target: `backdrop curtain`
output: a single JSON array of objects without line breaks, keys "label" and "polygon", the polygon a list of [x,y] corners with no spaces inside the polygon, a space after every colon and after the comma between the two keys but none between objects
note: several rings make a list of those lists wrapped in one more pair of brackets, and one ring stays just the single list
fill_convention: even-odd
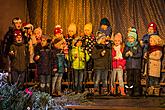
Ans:
[{"label": "backdrop curtain", "polygon": [[27,0],[28,4],[29,19],[32,24],[36,27],[40,26],[43,30],[43,33],[49,35],[53,34],[54,27],[58,24],[62,26],[65,35],[67,33],[67,29],[70,23],[75,23],[77,26],[77,31],[79,35],[83,30],[85,24],[91,22],[93,25],[93,32],[95,33],[98,29],[100,22],[100,20],[104,17],[108,18],[112,27],[112,29],[114,33],[121,32],[124,36],[125,37],[127,32],[127,28],[131,26],[132,26],[136,27],[139,35],[139,40],[146,32],[147,34],[147,27],[148,23],[152,21],[156,23],[157,24],[160,35],[164,40],[165,36],[165,0]]}]

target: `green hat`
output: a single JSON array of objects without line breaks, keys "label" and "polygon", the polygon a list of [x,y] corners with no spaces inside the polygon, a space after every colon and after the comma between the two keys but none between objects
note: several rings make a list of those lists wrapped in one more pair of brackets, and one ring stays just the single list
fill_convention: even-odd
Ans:
[{"label": "green hat", "polygon": [[128,37],[133,37],[136,41],[137,39],[137,33],[135,32],[129,32],[128,35]]}]

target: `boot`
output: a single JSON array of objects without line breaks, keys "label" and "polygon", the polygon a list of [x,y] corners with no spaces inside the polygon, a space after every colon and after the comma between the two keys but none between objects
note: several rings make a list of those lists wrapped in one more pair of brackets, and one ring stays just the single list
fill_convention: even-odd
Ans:
[{"label": "boot", "polygon": [[153,95],[154,91],[154,87],[152,86],[148,88],[147,91],[148,96],[149,95]]},{"label": "boot", "polygon": [[50,84],[48,83],[47,82],[45,92],[50,94]]},{"label": "boot", "polygon": [[104,95],[108,95],[108,91],[107,88],[102,88],[101,94]]},{"label": "boot", "polygon": [[114,87],[111,87],[111,94],[114,95],[115,89]]},{"label": "boot", "polygon": [[159,96],[160,94],[160,88],[156,87],[155,89],[154,87],[154,94],[155,96]]},{"label": "boot", "polygon": [[96,88],[94,90],[94,95],[97,96],[99,95],[99,90],[100,89]]},{"label": "boot", "polygon": [[120,87],[121,94],[122,96],[126,96],[126,95],[124,91],[124,87]]},{"label": "boot", "polygon": [[57,91],[57,96],[62,96],[62,95],[61,91]]},{"label": "boot", "polygon": [[45,84],[41,83],[40,86],[40,90],[41,92],[45,92]]}]

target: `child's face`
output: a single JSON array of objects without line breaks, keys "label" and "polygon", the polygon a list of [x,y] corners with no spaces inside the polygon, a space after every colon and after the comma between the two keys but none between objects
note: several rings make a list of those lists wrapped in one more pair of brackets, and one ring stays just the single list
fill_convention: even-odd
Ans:
[{"label": "child's face", "polygon": [[41,32],[39,31],[35,31],[34,34],[36,38],[37,39],[41,39]]},{"label": "child's face", "polygon": [[155,44],[155,42],[153,38],[151,37],[150,36],[149,42],[151,46],[154,46]]},{"label": "child's face", "polygon": [[18,43],[22,43],[22,36],[16,36],[16,42]]},{"label": "child's face", "polygon": [[148,30],[148,34],[153,34],[154,32],[154,28],[153,27],[149,27]]},{"label": "child's face", "polygon": [[117,46],[120,45],[121,41],[120,39],[114,39],[114,43],[116,47]]},{"label": "child's face", "polygon": [[47,45],[47,39],[43,38],[42,37],[41,46],[43,47]]},{"label": "child's face", "polygon": [[101,25],[101,29],[106,30],[107,30],[108,26],[106,25]]},{"label": "child's face", "polygon": [[81,47],[82,46],[82,42],[80,41],[79,40],[76,44],[77,47]]},{"label": "child's face", "polygon": [[56,35],[55,33],[56,38],[62,38],[62,34],[61,33],[57,33]]},{"label": "child's face", "polygon": [[16,29],[21,29],[22,23],[20,22],[15,22],[14,25]]},{"label": "child's face", "polygon": [[73,36],[74,34],[73,30],[68,30],[68,32],[69,36]]},{"label": "child's face", "polygon": [[102,45],[106,44],[106,38],[101,38],[100,44],[104,44]]},{"label": "child's face", "polygon": [[85,29],[84,32],[85,35],[90,36],[91,34],[90,30],[89,29]]},{"label": "child's face", "polygon": [[133,43],[135,41],[134,37],[130,36],[127,38],[127,40],[128,42]]}]

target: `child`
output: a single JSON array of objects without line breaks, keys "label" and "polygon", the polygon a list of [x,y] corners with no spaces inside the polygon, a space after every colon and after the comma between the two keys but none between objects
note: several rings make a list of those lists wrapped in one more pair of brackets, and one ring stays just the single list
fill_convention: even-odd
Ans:
[{"label": "child", "polygon": [[[16,30],[17,31],[21,31],[21,34],[22,32],[22,30],[21,30],[22,26],[22,20],[18,17],[16,17],[12,19],[12,23],[13,27],[9,27],[9,29],[7,33],[5,34],[3,42],[2,52],[4,63],[4,70],[6,70],[10,72],[11,70],[10,62],[11,64],[11,62],[8,55],[11,45],[15,42],[15,34],[14,36]],[[22,36],[23,38],[23,35]]]},{"label": "child", "polygon": [[34,35],[36,39],[35,39],[37,44],[40,43],[41,43],[42,33],[42,29],[39,27],[34,30]]},{"label": "child", "polygon": [[93,61],[92,57],[91,59],[92,51],[96,42],[95,36],[92,34],[92,25],[93,24],[89,23],[85,25],[84,28],[84,35],[86,35],[82,38],[83,42],[83,47],[85,47],[85,51],[86,49],[88,53],[90,57],[90,58],[88,62],[86,62],[86,70],[88,71],[87,75],[88,73],[88,78],[86,78],[90,81],[92,81],[93,78],[92,77]]},{"label": "child", "polygon": [[154,34],[154,35],[158,35],[157,25],[153,22],[150,22],[148,25],[148,27],[147,34],[146,34],[143,36],[141,41],[140,42],[140,43],[142,47],[143,54],[143,58],[144,58],[142,64],[143,64],[142,69],[142,70],[144,77],[147,73],[147,63],[146,65],[147,62],[145,58],[144,57],[146,57],[149,46],[149,40],[150,36]]},{"label": "child", "polygon": [[[4,42],[3,53],[5,56],[8,55],[10,48],[10,47],[15,41],[13,40],[15,40],[14,36],[15,37],[14,33],[15,35],[15,31],[21,31],[21,32],[22,35],[22,30],[21,30],[22,26],[22,20],[18,17],[16,17],[12,19],[12,23],[14,27],[10,27],[8,32],[6,34],[4,38]],[[23,35],[20,36],[24,37],[23,36]]]},{"label": "child", "polygon": [[[149,77],[148,76],[149,80],[148,78],[149,82],[149,86],[148,90],[152,90],[152,92],[155,88],[159,87],[160,74],[161,66],[162,48],[163,43],[161,38],[157,35],[151,35],[149,41],[148,57],[149,58],[148,67],[149,71],[148,69]],[[160,95],[158,94],[154,93],[156,94],[154,95]],[[152,95],[154,94],[150,94],[148,95]]]},{"label": "child", "polygon": [[111,78],[111,90],[112,94],[114,94],[115,84],[116,76],[118,76],[119,83],[121,94],[121,95],[125,96],[126,95],[124,91],[123,75],[123,71],[125,68],[125,64],[126,62],[124,58],[123,60],[122,52],[123,54],[124,46],[122,42],[122,35],[119,33],[117,33],[114,37],[114,45],[112,49],[112,62],[113,70]]},{"label": "child", "polygon": [[101,90],[103,95],[107,95],[108,91],[107,90],[107,82],[108,72],[110,65],[109,56],[110,58],[110,49],[111,48],[107,47],[106,42],[107,39],[106,36],[98,36],[97,41],[97,43],[94,48],[92,52],[92,57],[94,60],[94,75],[95,73],[94,87],[95,93],[93,94],[98,95],[99,93],[99,82],[102,81],[102,88]]},{"label": "child", "polygon": [[149,43],[150,34],[151,36],[153,34],[158,35],[157,25],[153,22],[150,22],[148,25],[148,27],[147,34],[146,34],[143,36],[141,41],[140,42],[143,48],[143,53],[146,53],[148,49]]},{"label": "child", "polygon": [[103,33],[108,37],[111,37],[112,33],[112,29],[109,21],[107,18],[102,18],[100,22],[100,26],[98,31],[102,32]]},{"label": "child", "polygon": [[42,92],[46,92],[49,93],[50,91],[50,87],[51,73],[50,75],[51,71],[51,63],[50,59],[51,61],[50,54],[50,49],[48,45],[47,38],[46,36],[42,36],[41,41],[41,43],[37,44],[35,48],[34,55],[34,59],[37,65],[37,70],[39,77],[40,85],[40,89]]},{"label": "child", "polygon": [[67,67],[64,50],[65,49],[67,45],[66,46],[66,42],[62,36],[63,36],[62,33],[62,29],[58,27],[55,27],[54,33],[55,35],[55,40],[54,38],[52,45],[53,43],[52,54],[52,65],[53,69],[52,82],[52,94],[55,95],[59,96],[63,95],[61,93],[61,82],[64,72],[67,72]]},{"label": "child", "polygon": [[85,51],[82,47],[82,42],[79,38],[76,43],[75,41],[75,47],[73,47],[72,52],[72,57],[73,61],[72,66],[74,70],[74,83],[75,91],[79,93],[80,92],[82,92],[82,85],[84,74],[85,62],[85,58],[87,62],[89,60],[89,56],[87,52],[88,51]]},{"label": "child", "polygon": [[124,49],[123,56],[126,60],[126,64],[127,78],[127,87],[129,88],[128,91],[128,95],[133,96],[139,96],[141,93],[140,80],[141,72],[140,74],[141,64],[142,50],[139,43],[138,42],[137,37],[137,33],[133,32],[129,32],[128,35],[126,44]]},{"label": "child", "polygon": [[12,83],[22,83],[22,85],[25,81],[25,77],[27,69],[28,53],[26,52],[28,52],[24,43],[23,42],[22,32],[18,30],[17,31],[16,30],[14,34],[15,36],[15,40],[14,44],[11,45],[9,53],[10,58],[11,62],[11,68],[12,74],[11,72]]}]

